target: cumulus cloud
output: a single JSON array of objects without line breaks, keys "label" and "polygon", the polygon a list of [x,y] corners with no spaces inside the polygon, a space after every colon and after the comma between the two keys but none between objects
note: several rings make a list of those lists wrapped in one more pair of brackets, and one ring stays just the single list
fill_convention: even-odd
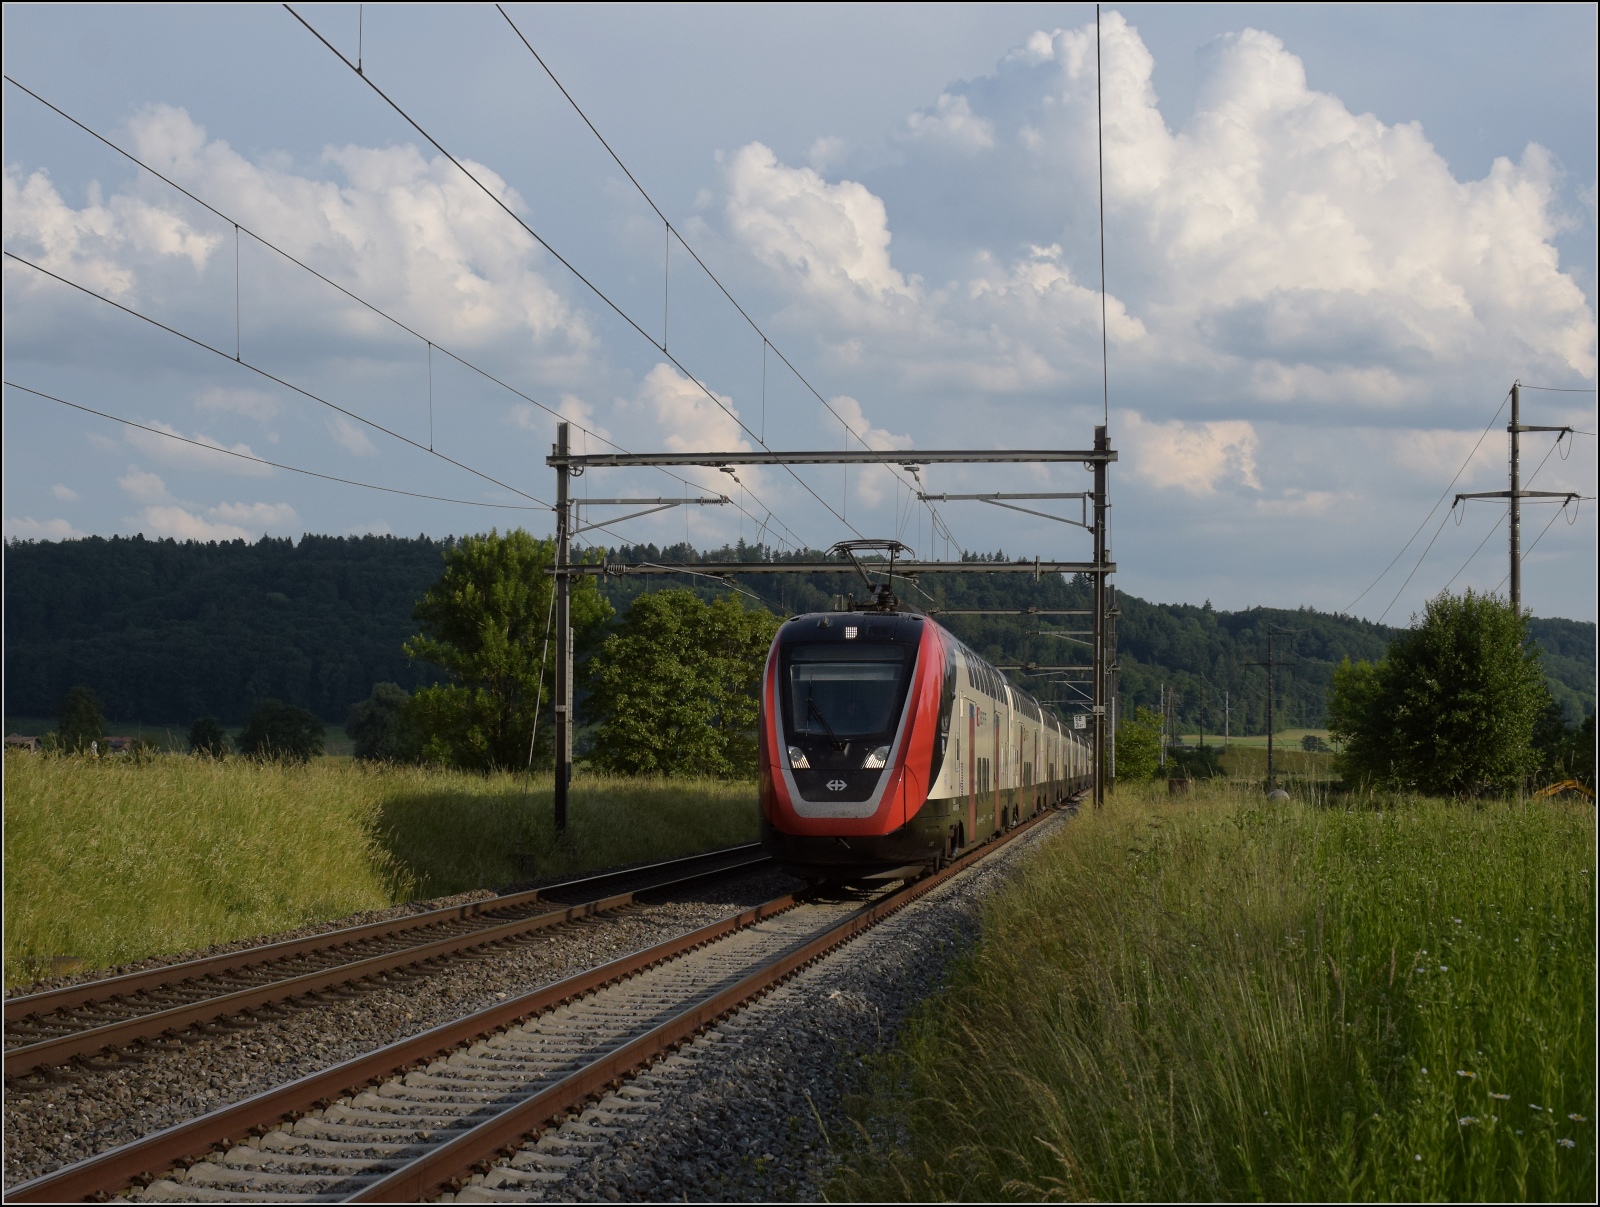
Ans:
[{"label": "cumulus cloud", "polygon": [[84,538],[87,534],[77,529],[66,519],[58,518],[41,521],[29,517],[6,517],[3,522],[4,535],[7,539],[55,541]]},{"label": "cumulus cloud", "polygon": [[1256,468],[1256,456],[1260,442],[1252,424],[1238,419],[1196,423],[1147,421],[1136,410],[1125,413],[1123,429],[1127,443],[1131,446],[1130,468],[1137,476],[1156,487],[1175,487],[1197,496],[1213,495],[1223,484],[1236,484],[1260,491]]},{"label": "cumulus cloud", "polygon": [[132,466],[128,473],[118,480],[118,484],[126,494],[137,500],[151,502],[166,499],[168,494],[164,481],[156,474],[141,470],[136,466]]},{"label": "cumulus cloud", "polygon": [[75,501],[79,498],[78,493],[71,488],[61,483],[54,483],[51,488],[51,492],[57,499],[68,502]]},{"label": "cumulus cloud", "polygon": [[133,428],[125,429],[125,439],[148,456],[171,466],[256,477],[269,476],[274,472],[270,467],[219,452],[214,452],[183,441],[192,440],[213,449],[223,449],[248,456],[255,455],[247,443],[228,444],[201,433],[186,435],[166,422],[156,421],[145,425],[176,436],[181,436],[181,440],[168,439],[156,433]]},{"label": "cumulus cloud", "polygon": [[377,450],[365,430],[343,415],[336,415],[327,421],[327,428],[335,443],[354,456],[363,457],[372,457],[377,455]]},{"label": "cumulus cloud", "polygon": [[199,410],[241,415],[265,423],[276,417],[280,410],[278,399],[265,391],[247,388],[210,387],[199,392],[195,398],[195,405]]},{"label": "cumulus cloud", "polygon": [[[130,147],[140,157],[351,289],[439,339],[470,348],[513,338],[533,347],[552,365],[581,365],[595,342],[586,320],[544,278],[537,266],[544,253],[448,161],[408,145],[329,147],[321,156],[321,176],[281,166],[284,157],[249,158],[208,133],[182,109],[160,104],[144,108],[127,122]],[[62,275],[118,298],[135,292],[162,259],[183,259],[195,273],[224,258],[230,303],[234,257],[213,255],[234,234],[218,221],[208,230],[189,224],[171,191],[136,178],[109,199],[75,207],[63,198],[45,172],[8,167],[5,174],[5,240]],[[260,273],[252,274],[248,245],[241,277],[247,311],[257,323],[315,321],[324,333],[342,337],[393,336],[393,329],[369,311],[324,287],[299,279],[293,300],[284,300],[281,281],[269,289]],[[476,176],[514,211],[527,206],[492,168],[464,160]],[[242,411],[263,419],[262,400],[219,393],[196,400],[203,408]],[[7,266],[7,281],[21,280],[28,270]]]},{"label": "cumulus cloud", "polygon": [[[1481,180],[1458,180],[1417,123],[1386,124],[1308,86],[1302,62],[1271,34],[1251,29],[1216,39],[1204,51],[1195,112],[1179,130],[1166,125],[1153,86],[1154,59],[1134,28],[1114,11],[1104,19],[1105,187],[1110,285],[1108,332],[1127,384],[1166,385],[1179,373],[1189,390],[1262,402],[1397,408],[1506,367],[1593,377],[1596,321],[1577,282],[1560,268],[1553,240],[1563,221],[1555,189],[1561,170],[1547,151],[1531,144],[1517,161],[1501,157]],[[842,361],[891,369],[910,384],[1021,393],[1069,383],[1097,368],[1099,339],[1094,26],[1034,34],[986,77],[953,87],[911,118],[897,154],[849,179],[829,179],[826,168],[788,166],[757,142],[726,161],[727,227],[806,308],[806,321],[831,330]],[[921,245],[940,244],[957,273],[936,285],[891,257],[896,212],[914,216]],[[984,155],[982,170],[951,171],[950,147]]]},{"label": "cumulus cloud", "polygon": [[[4,175],[4,240],[17,252],[46,268],[115,297],[126,297],[134,291],[136,273],[131,261],[167,257],[183,258],[199,273],[221,243],[220,233],[198,231],[174,211],[154,206],[137,197],[119,194],[104,204],[94,200],[80,210],[67,205],[44,169],[25,174],[16,165],[7,165]],[[24,267],[7,265],[7,279],[42,286],[41,278]]]},{"label": "cumulus cloud", "polygon": [[204,515],[177,505],[154,505],[143,508],[131,521],[143,532],[180,540],[213,541],[252,540],[264,533],[276,532],[290,535],[300,522],[294,510],[289,504],[245,503],[224,503],[207,509]]},{"label": "cumulus cloud", "polygon": [[642,411],[652,419],[664,434],[665,448],[673,452],[749,450],[751,446],[741,430],[731,398],[718,394],[716,403],[698,386],[666,363],[658,363],[643,379],[631,409]]},{"label": "cumulus cloud", "polygon": [[299,520],[294,508],[287,503],[270,504],[269,503],[223,503],[209,509],[207,513],[220,520],[253,527],[261,531],[290,529],[298,525]]},{"label": "cumulus cloud", "polygon": [[726,214],[733,233],[764,263],[787,276],[809,295],[827,302],[846,314],[868,321],[916,299],[918,290],[892,266],[889,254],[890,235],[884,203],[861,184],[846,180],[831,184],[812,168],[792,168],[778,162],[771,148],[753,142],[733,154],[725,169],[728,191]]},{"label": "cumulus cloud", "polygon": [[910,139],[936,142],[964,152],[973,152],[992,148],[995,144],[994,126],[990,120],[973,115],[967,96],[945,92],[940,95],[932,109],[914,112],[906,119]]}]

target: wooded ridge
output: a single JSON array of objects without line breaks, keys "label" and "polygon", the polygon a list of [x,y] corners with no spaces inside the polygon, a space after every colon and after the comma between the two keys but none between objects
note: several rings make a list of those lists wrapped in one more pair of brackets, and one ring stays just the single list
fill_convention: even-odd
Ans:
[{"label": "wooded ridge", "polygon": [[[5,715],[53,717],[69,687],[86,684],[101,696],[107,716],[121,722],[184,723],[207,713],[238,725],[263,698],[280,698],[338,724],[378,681],[413,689],[439,679],[434,668],[407,659],[401,643],[418,631],[411,609],[440,575],[451,539],[311,536],[208,544],[121,537],[5,544]],[[1295,631],[1275,641],[1275,656],[1286,660],[1274,678],[1279,728],[1321,726],[1333,668],[1343,659],[1379,658],[1397,629],[1305,608],[1218,611],[1209,604],[1158,604],[1119,592],[1118,646],[1124,710],[1157,704],[1163,682],[1177,691],[1179,724],[1220,732],[1226,692],[1234,734],[1262,732],[1266,720],[1264,659],[1266,625]],[[939,617],[984,656],[998,663],[1085,664],[1087,617]],[[919,608],[1083,608],[1089,603],[1086,583],[1025,575],[926,576],[916,586],[900,585],[906,603]],[[1529,622],[1554,695],[1570,724],[1595,710],[1596,625],[1542,617]],[[837,575],[740,577],[739,585],[784,614],[828,607],[836,595],[866,593],[862,580],[846,567]],[[778,559],[770,549],[742,544],[716,551],[642,546],[610,550],[608,560],[657,562]],[[637,594],[671,585],[689,585],[709,599],[725,590],[704,580],[630,577],[601,581],[620,617]],[[1079,703],[1071,688],[1015,676],[1043,699]],[[819,560],[822,554],[805,550],[795,560]]]}]

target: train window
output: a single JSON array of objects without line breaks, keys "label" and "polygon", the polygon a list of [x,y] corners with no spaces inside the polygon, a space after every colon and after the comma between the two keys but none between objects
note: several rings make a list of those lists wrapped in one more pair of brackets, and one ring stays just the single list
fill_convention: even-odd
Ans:
[{"label": "train window", "polygon": [[791,736],[825,737],[834,740],[889,734],[896,728],[907,675],[907,657],[912,647],[826,644],[792,646],[787,654],[788,708],[786,718]]}]

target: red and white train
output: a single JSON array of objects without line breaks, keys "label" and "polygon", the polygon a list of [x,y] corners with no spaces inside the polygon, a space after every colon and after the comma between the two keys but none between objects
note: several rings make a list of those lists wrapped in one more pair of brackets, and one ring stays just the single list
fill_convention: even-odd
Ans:
[{"label": "red and white train", "polygon": [[760,711],[762,842],[781,864],[803,875],[841,880],[938,865],[1034,813],[1090,787],[1090,746],[933,619],[908,611],[817,612],[792,618],[779,628],[763,676]]}]

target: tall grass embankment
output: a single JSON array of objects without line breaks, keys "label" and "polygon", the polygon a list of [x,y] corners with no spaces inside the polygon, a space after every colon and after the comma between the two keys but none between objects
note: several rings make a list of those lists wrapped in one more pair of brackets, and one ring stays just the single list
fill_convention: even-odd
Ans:
[{"label": "tall grass embankment", "polygon": [[1593,1200],[1595,1051],[1594,812],[1585,805],[1396,801],[1349,812],[1205,791],[1179,804],[1121,792],[1100,812],[1085,811],[1038,851],[1015,880],[987,904],[982,942],[921,1012],[854,1108],[861,1134],[829,1193],[845,1200]]},{"label": "tall grass embankment", "polygon": [[554,831],[552,777],[480,776],[412,768],[374,768],[330,759],[294,766],[170,755],[137,761],[5,754],[5,976],[8,987],[46,974],[66,956],[88,970],[328,920],[398,902],[672,856],[755,839],[755,786],[717,782],[578,779],[573,787],[569,829],[559,842]]}]

